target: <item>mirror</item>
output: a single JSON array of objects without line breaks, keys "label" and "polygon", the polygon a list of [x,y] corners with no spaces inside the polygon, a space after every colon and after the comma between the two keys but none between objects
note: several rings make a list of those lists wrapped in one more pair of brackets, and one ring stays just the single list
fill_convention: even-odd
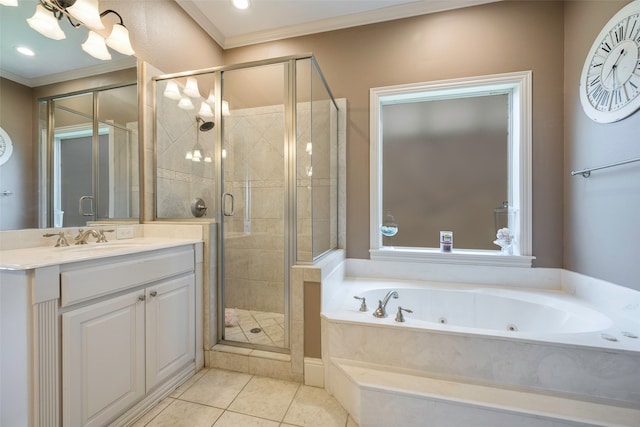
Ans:
[{"label": "mirror", "polygon": [[[46,144],[39,144],[47,117],[46,108],[41,110],[39,101],[100,88],[114,88],[137,83],[136,57],[124,56],[112,50],[112,61],[100,61],[85,53],[80,46],[87,37],[87,28],[72,28],[66,19],[59,22],[66,36],[65,40],[51,40],[41,35],[29,27],[25,20],[34,14],[38,0],[20,0],[18,7],[0,6],[0,104],[0,126],[10,135],[14,145],[14,152],[10,159],[0,167],[0,230],[9,230],[53,226],[53,208],[48,208],[48,204],[54,200],[53,186],[39,186],[39,171],[47,162]],[[110,161],[113,174],[111,178],[102,178],[101,183],[109,182],[111,187],[101,193],[109,195],[113,203],[102,203],[113,213],[112,218],[123,218],[114,201],[123,206],[120,197],[126,197],[128,201],[129,218],[139,219],[139,203],[135,194],[138,176],[138,155],[136,147],[125,166],[113,161],[119,156],[112,152]],[[137,134],[137,117],[137,89],[134,98],[126,101],[111,99],[119,113],[134,109],[136,118],[132,119],[129,114],[125,124],[120,123],[122,115],[110,117],[101,113],[98,121],[106,123],[113,119],[114,124],[109,126],[114,141],[121,139],[120,133],[133,126]],[[122,192],[122,183],[114,179],[121,172],[120,167],[129,168],[126,177],[134,177],[128,192]],[[15,52],[15,47],[27,45],[37,54],[32,57],[25,57]],[[70,173],[76,168],[64,168]],[[109,109],[103,109],[103,113],[108,114]],[[105,108],[108,102],[104,99]]]}]

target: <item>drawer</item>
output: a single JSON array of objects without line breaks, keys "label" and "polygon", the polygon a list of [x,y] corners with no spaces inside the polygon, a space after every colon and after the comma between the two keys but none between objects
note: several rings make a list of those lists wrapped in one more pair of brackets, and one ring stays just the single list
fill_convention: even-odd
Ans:
[{"label": "drawer", "polygon": [[125,260],[121,258],[111,263],[103,263],[93,266],[88,266],[73,270],[62,272],[60,276],[61,282],[61,306],[63,307],[92,299],[187,272],[194,271],[194,251],[192,245],[157,251],[133,255]]}]

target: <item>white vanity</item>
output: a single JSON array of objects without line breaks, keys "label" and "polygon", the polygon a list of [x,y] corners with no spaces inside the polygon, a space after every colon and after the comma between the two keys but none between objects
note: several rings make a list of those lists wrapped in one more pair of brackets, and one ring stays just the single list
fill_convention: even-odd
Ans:
[{"label": "white vanity", "polygon": [[197,232],[188,237],[144,237],[83,245],[55,248],[51,245],[0,251],[0,426],[86,426],[125,425],[166,395],[203,365],[202,338],[202,270],[203,254],[202,239]]}]

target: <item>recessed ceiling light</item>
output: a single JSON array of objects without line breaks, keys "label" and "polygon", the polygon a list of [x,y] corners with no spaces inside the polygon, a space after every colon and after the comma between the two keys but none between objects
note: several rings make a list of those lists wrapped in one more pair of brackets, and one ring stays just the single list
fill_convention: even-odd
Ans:
[{"label": "recessed ceiling light", "polygon": [[20,46],[16,47],[16,49],[18,52],[26,56],[34,56],[35,54],[32,50],[26,47]]},{"label": "recessed ceiling light", "polygon": [[238,9],[243,10],[248,9],[250,4],[249,1],[250,0],[232,0],[232,4]]}]

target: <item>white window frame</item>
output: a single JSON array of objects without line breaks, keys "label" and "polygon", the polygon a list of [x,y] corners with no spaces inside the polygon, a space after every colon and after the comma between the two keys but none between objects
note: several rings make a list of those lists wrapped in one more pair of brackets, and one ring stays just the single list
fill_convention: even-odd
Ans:
[{"label": "white window frame", "polygon": [[[531,111],[532,87],[532,71],[518,72],[374,88],[370,89],[370,255],[372,260],[414,261],[439,263],[530,267],[533,259],[532,248],[532,115]],[[443,253],[437,248],[393,247],[383,246],[380,228],[382,221],[382,148],[381,107],[386,104],[411,100],[433,100],[457,97],[490,94],[495,92],[509,94],[511,108],[509,130],[509,162],[508,193],[509,207],[516,212],[513,226],[516,242],[513,255],[505,255],[499,250],[481,250],[459,249],[454,246],[453,253]]]}]

